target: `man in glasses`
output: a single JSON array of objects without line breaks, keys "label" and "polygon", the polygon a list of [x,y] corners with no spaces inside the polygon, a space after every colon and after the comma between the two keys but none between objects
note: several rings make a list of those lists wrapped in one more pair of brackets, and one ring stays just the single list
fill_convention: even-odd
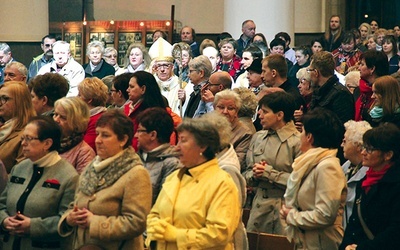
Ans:
[{"label": "man in glasses", "polygon": [[0,43],[0,85],[3,84],[4,80],[4,72],[5,66],[9,63],[13,61],[15,61],[12,56],[11,50],[10,46],[6,43]]},{"label": "man in glasses", "polygon": [[47,35],[42,38],[41,44],[41,48],[43,51],[43,53],[33,58],[33,60],[30,65],[28,71],[28,81],[35,76],[36,76],[40,68],[45,65],[49,63],[53,60],[53,57],[52,44],[56,42],[56,38],[52,35]]}]

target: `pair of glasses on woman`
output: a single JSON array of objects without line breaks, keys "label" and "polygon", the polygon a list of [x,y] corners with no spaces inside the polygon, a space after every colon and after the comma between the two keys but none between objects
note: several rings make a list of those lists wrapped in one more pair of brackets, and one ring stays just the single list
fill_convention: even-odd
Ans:
[{"label": "pair of glasses on woman", "polygon": [[373,146],[363,145],[362,146],[362,150],[364,150],[369,154],[373,153],[373,151],[380,150],[380,149],[372,147]]}]

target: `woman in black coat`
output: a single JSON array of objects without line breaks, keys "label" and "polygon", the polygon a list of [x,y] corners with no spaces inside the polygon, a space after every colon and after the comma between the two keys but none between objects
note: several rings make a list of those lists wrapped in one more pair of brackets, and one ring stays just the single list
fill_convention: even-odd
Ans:
[{"label": "woman in black coat", "polygon": [[[384,249],[399,249],[400,241],[400,145],[400,130],[394,124],[386,123],[366,132],[363,137],[364,144],[362,153],[363,159],[362,163],[369,168],[363,180],[358,184],[356,192],[356,204],[354,205],[352,215],[346,229],[343,241],[339,249],[343,250]],[[365,223],[367,229],[363,228],[360,217]],[[359,212],[357,203],[360,207]]]}]

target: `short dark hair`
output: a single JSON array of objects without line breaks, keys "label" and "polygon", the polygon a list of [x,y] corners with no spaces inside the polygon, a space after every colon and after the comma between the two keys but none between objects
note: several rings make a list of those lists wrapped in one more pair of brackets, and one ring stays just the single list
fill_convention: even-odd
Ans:
[{"label": "short dark hair", "polygon": [[323,108],[315,108],[304,115],[302,120],[304,128],[306,134],[313,134],[313,146],[316,147],[329,148],[333,148],[338,149],[341,145],[345,130],[343,125],[338,117],[335,113],[330,110]]},{"label": "short dark hair", "polygon": [[276,38],[278,38],[283,37],[286,42],[289,42],[290,45],[291,41],[291,38],[289,34],[285,32],[280,32],[276,34],[275,37]]},{"label": "short dark hair", "polygon": [[170,143],[170,137],[173,132],[174,128],[173,120],[169,113],[163,108],[156,107],[154,108],[149,108],[141,112],[136,118],[137,124],[141,124],[148,132],[155,131],[157,132],[157,138],[159,143]]},{"label": "short dark hair", "polygon": [[53,107],[55,102],[56,101],[61,98],[66,96],[69,90],[69,84],[67,80],[63,76],[59,74],[47,73],[43,75],[38,75],[32,79],[29,83],[32,91],[40,98],[42,98],[46,96],[48,100],[47,105]]},{"label": "short dark hair", "polygon": [[387,56],[383,51],[369,50],[366,51],[360,55],[360,61],[363,60],[365,61],[367,67],[371,69],[371,68],[375,67],[375,69],[374,74],[378,77],[386,75],[390,74],[389,73],[389,64]]},{"label": "short dark hair", "polygon": [[371,129],[365,132],[363,136],[363,144],[367,145],[377,149],[383,152],[387,152],[391,151],[393,152],[393,156],[391,160],[392,162],[398,160],[400,156],[400,143],[399,145],[400,138],[400,129],[395,125],[391,123],[384,123],[379,126]]},{"label": "short dark hair", "polygon": [[132,144],[133,135],[133,130],[134,126],[133,122],[129,117],[124,114],[122,110],[118,109],[111,109],[103,113],[96,123],[96,127],[104,127],[108,126],[117,136],[118,140],[123,140],[126,134],[127,137],[128,135],[128,139],[126,143],[123,148],[125,148],[124,149],[128,147]]},{"label": "short dark hair", "polygon": [[129,97],[127,90],[129,86],[129,82],[133,75],[133,73],[124,73],[122,74],[117,76],[113,79],[112,83],[114,87],[117,91],[121,91],[124,98],[128,101]]},{"label": "short dark hair", "polygon": [[219,134],[210,122],[205,121],[199,119],[185,118],[182,123],[178,126],[177,131],[179,132],[186,131],[192,134],[195,138],[196,144],[202,147],[206,147],[206,149],[203,153],[203,155],[208,161],[214,158],[216,154],[220,149],[220,139]]},{"label": "short dark hair", "polygon": [[217,41],[218,43],[224,39],[227,38],[232,38],[232,35],[230,33],[226,32],[223,32],[218,35],[217,36]]},{"label": "short dark hair", "polygon": [[309,55],[307,56],[309,56],[309,60],[311,60],[312,53],[310,47],[306,45],[302,45],[293,49],[295,50],[293,51],[301,51],[301,53],[305,56]]},{"label": "short dark hair", "polygon": [[165,40],[167,40],[167,34],[163,31],[158,29],[156,30],[152,33],[152,38],[153,38],[155,33],[157,32],[161,33],[162,38]]},{"label": "short dark hair", "polygon": [[36,125],[37,127],[37,131],[38,137],[40,141],[43,141],[47,139],[52,139],[52,144],[48,151],[51,151],[56,150],[57,152],[60,148],[60,145],[62,133],[61,127],[56,123],[52,117],[48,116],[34,116],[36,117],[32,117],[27,124],[31,123]]},{"label": "short dark hair", "polygon": [[261,99],[259,102],[259,106],[262,107],[262,106],[270,108],[274,113],[281,111],[284,113],[284,121],[287,122],[293,120],[293,116],[296,109],[296,106],[294,97],[290,94],[285,92],[279,92],[274,92],[263,97]]},{"label": "short dark hair", "polygon": [[344,33],[341,41],[342,44],[349,44],[352,40],[354,43],[354,49],[356,45],[355,42],[355,38],[356,40],[354,33],[350,31],[348,31]]},{"label": "short dark hair", "polygon": [[283,46],[283,48],[286,48],[285,40],[284,42],[282,39],[278,38],[274,38],[270,43],[270,49],[271,49],[276,46]]},{"label": "short dark hair", "polygon": [[257,58],[261,59],[263,58],[263,54],[260,48],[256,45],[252,43],[253,44],[251,44],[242,51],[244,52],[248,52],[252,55],[253,59],[257,59]]},{"label": "short dark hair", "polygon": [[51,34],[47,34],[49,35],[44,36],[41,41],[41,44],[44,44],[44,41],[46,38],[51,39],[57,40],[55,35]]}]

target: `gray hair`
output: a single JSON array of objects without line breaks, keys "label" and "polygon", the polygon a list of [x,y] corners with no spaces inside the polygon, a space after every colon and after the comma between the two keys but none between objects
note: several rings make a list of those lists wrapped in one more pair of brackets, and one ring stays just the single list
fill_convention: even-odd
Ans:
[{"label": "gray hair", "polygon": [[97,48],[95,47],[99,48],[102,55],[104,54],[104,46],[102,42],[98,41],[93,41],[87,44],[86,55],[89,56],[90,54],[90,52],[92,48]]},{"label": "gray hair", "polygon": [[[357,71],[351,71],[347,73],[344,79],[345,81],[345,83],[350,82],[352,86],[359,86],[360,74],[360,72],[356,70]],[[346,86],[348,85],[347,83]]]},{"label": "gray hair", "polygon": [[68,52],[70,52],[70,44],[64,41],[59,40],[61,41],[56,41],[56,42],[52,44],[52,49],[55,50],[53,49],[57,46],[62,46],[66,47]]},{"label": "gray hair", "polygon": [[0,51],[3,51],[5,53],[10,53],[11,51],[11,50],[10,46],[6,43],[0,43]]},{"label": "gray hair", "polygon": [[206,78],[208,79],[211,75],[212,70],[212,66],[210,61],[208,57],[203,55],[201,55],[192,59],[189,63],[189,67],[191,67],[195,69],[196,70],[205,72],[204,73],[204,78]]},{"label": "gray hair", "polygon": [[238,94],[242,102],[242,104],[238,112],[238,117],[251,117],[251,118],[255,115],[258,103],[257,97],[256,96],[252,91],[247,88],[243,87],[239,87],[241,88],[237,88],[233,89],[234,92]]},{"label": "gray hair", "polygon": [[215,95],[213,104],[214,108],[215,108],[219,101],[219,100],[224,99],[233,100],[237,109],[237,111],[239,111],[242,105],[242,102],[240,96],[232,90],[228,89],[226,89],[224,90],[219,92]]},{"label": "gray hair", "polygon": [[211,123],[204,119],[200,120],[200,119],[185,118],[181,124],[177,128],[178,133],[185,131],[189,132],[193,135],[197,145],[201,147],[206,147],[206,150],[202,154],[208,161],[214,158],[216,154],[220,149],[220,141],[219,134],[216,130]]},{"label": "gray hair", "polygon": [[348,141],[350,141],[356,145],[359,146],[363,145],[363,136],[365,132],[373,128],[371,126],[368,122],[364,121],[358,121],[350,120],[344,124],[345,129],[347,134]]},{"label": "gray hair", "polygon": [[5,69],[12,68],[10,67],[15,67],[21,74],[22,75],[26,77],[27,77],[28,73],[28,71],[25,65],[21,64],[23,63],[12,61],[14,62],[11,62],[7,64],[6,63]]},{"label": "gray hair", "polygon": [[232,134],[231,132],[232,128],[230,123],[225,116],[219,113],[214,111],[214,112],[207,113],[198,118],[198,121],[203,121],[203,120],[212,124],[212,125],[218,132],[220,139],[221,148],[223,148],[229,145],[231,140],[231,136]]},{"label": "gray hair", "polygon": [[103,55],[106,56],[113,52],[115,52],[117,55],[117,50],[113,47],[108,47],[104,49],[104,51]]}]

